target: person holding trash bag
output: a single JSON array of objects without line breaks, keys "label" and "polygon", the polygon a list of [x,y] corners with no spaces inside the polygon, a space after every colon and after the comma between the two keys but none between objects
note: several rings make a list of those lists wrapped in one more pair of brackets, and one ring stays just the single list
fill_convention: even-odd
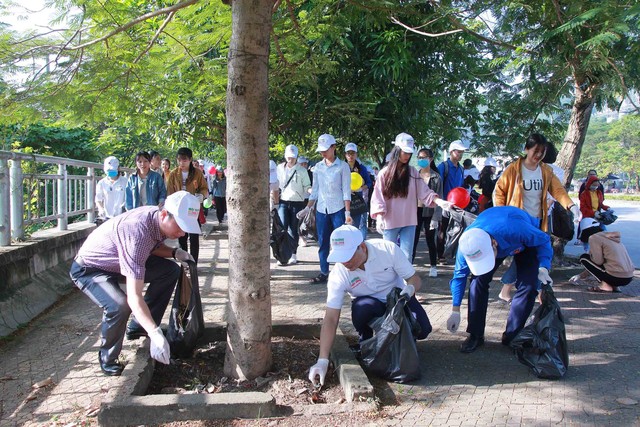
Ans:
[{"label": "person holding trash bag", "polygon": [[[199,233],[198,215],[200,204],[197,198],[185,191],[179,191],[168,196],[162,209],[155,206],[145,206],[131,210],[110,220],[94,230],[87,238],[71,265],[70,276],[76,286],[84,292],[95,303],[103,309],[99,363],[104,374],[112,376],[120,375],[124,367],[118,360],[125,334],[129,340],[145,336],[150,338],[150,356],[163,364],[169,364],[170,358],[169,344],[159,327],[180,273],[180,266],[169,258],[179,261],[194,261],[190,254],[182,249],[168,247],[163,242],[166,238],[175,239],[189,233]],[[123,275],[126,279],[126,293],[121,290],[118,281]],[[143,296],[144,283],[150,284]],[[135,317],[126,325],[131,313]]]},{"label": "person holding trash bag", "polygon": [[408,307],[415,316],[421,330],[416,339],[425,339],[432,330],[427,314],[415,297],[415,292],[420,289],[422,282],[404,253],[395,243],[380,239],[363,240],[359,229],[349,225],[343,225],[332,232],[330,240],[331,250],[327,261],[336,263],[329,276],[327,287],[327,306],[321,330],[319,356],[316,364],[310,368],[309,379],[315,385],[318,376],[320,384],[324,384],[329,364],[328,358],[334,341],[345,294],[349,294],[352,298],[351,310],[352,320],[361,342],[373,336],[373,331],[369,325],[372,320],[384,315],[386,311],[386,296],[395,287],[402,289],[401,295],[409,297]]},{"label": "person holding trash bag", "polygon": [[460,348],[462,353],[471,353],[483,344],[490,283],[495,272],[507,256],[513,256],[517,267],[516,291],[511,304],[505,331],[502,335],[502,344],[508,345],[523,327],[533,308],[538,293],[537,288],[538,282],[553,284],[549,274],[553,252],[549,235],[539,228],[539,220],[518,208],[509,206],[493,207],[482,212],[460,237],[453,277],[450,283],[452,295],[452,312],[447,322],[447,327],[450,332],[455,332],[460,324],[460,306],[465,290],[467,278],[471,272],[474,276],[471,281],[468,301],[468,321],[467,332],[470,334]]}]

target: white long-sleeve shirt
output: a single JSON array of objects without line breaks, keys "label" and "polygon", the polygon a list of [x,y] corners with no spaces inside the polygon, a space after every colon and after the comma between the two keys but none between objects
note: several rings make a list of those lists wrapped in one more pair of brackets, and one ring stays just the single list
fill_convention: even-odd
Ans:
[{"label": "white long-sleeve shirt", "polygon": [[337,157],[330,166],[327,166],[324,160],[317,163],[313,169],[314,176],[311,195],[308,200],[316,200],[316,211],[325,214],[332,214],[344,208],[344,201],[351,201],[351,179],[349,165]]}]

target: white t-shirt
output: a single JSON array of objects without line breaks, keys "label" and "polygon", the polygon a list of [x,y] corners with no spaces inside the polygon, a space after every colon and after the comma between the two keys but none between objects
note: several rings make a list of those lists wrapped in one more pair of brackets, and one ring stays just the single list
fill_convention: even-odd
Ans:
[{"label": "white t-shirt", "polygon": [[120,176],[116,181],[112,181],[109,177],[104,177],[97,183],[95,199],[96,202],[102,202],[104,206],[105,218],[112,218],[122,213],[125,202],[125,191],[127,184],[127,180],[124,176]]},{"label": "white t-shirt", "polygon": [[525,211],[535,218],[541,218],[541,205],[543,193],[543,185],[542,172],[539,165],[534,171],[529,170],[522,164],[523,197],[523,206]]},{"label": "white t-shirt", "polygon": [[181,172],[182,180],[182,190],[185,191],[186,191],[186,183],[188,175],[188,172]]},{"label": "white t-shirt", "polygon": [[148,175],[146,178],[138,178],[138,185],[140,200],[140,206],[145,206],[148,204],[147,201],[147,186],[146,184],[148,179]]},{"label": "white t-shirt", "polygon": [[372,239],[365,242],[368,252],[368,258],[364,266],[365,270],[359,269],[350,272],[342,263],[336,263],[328,277],[327,308],[342,309],[344,297],[347,293],[353,298],[361,296],[370,296],[386,303],[386,297],[393,287],[403,288],[406,284],[405,280],[415,275],[415,270],[403,252],[395,243],[379,239]]}]

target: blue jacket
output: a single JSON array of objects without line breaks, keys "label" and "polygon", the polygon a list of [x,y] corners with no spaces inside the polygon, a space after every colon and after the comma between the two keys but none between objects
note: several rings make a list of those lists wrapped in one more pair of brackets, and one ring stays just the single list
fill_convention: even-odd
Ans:
[{"label": "blue jacket", "polygon": [[[458,163],[458,167],[454,166],[450,159],[448,159],[437,166],[439,173],[443,180],[443,198],[446,199],[448,194],[451,189],[458,187],[462,187],[464,183],[464,169],[461,163]],[[445,162],[448,165],[446,172],[445,170]]]},{"label": "blue jacket", "polygon": [[[161,175],[153,171],[149,171],[147,175],[146,191],[148,206],[157,206],[164,202],[166,198],[166,188],[165,183]],[[127,211],[138,207],[143,206],[140,201],[140,197],[138,187],[138,174],[137,173],[130,175],[126,189],[126,198],[125,205]]]},{"label": "blue jacket", "polygon": [[[539,266],[551,270],[551,261],[553,254],[550,237],[539,228],[539,219],[531,216],[523,210],[510,206],[499,206],[483,211],[467,229],[479,228],[487,232],[497,243],[497,259],[503,259],[508,256],[515,255],[529,247],[536,248]],[[453,306],[460,306],[465,291],[467,279],[470,270],[463,255],[458,251],[456,255],[456,262],[453,277],[450,283],[450,287],[453,299]]]}]

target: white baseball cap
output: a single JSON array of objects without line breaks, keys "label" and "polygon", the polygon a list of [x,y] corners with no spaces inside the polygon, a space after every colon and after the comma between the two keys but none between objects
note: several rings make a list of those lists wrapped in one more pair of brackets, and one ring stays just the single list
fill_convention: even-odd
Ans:
[{"label": "white baseball cap", "polygon": [[176,222],[183,232],[194,234],[202,234],[198,223],[198,219],[200,208],[200,204],[197,198],[193,195],[186,191],[181,190],[171,194],[166,198],[164,208],[168,212],[172,214]]},{"label": "white baseball cap", "polygon": [[484,166],[498,167],[498,165],[496,161],[493,157],[487,157],[484,163]]},{"label": "white baseball cap", "polygon": [[328,258],[327,257],[328,262],[338,262],[342,263],[350,260],[356,252],[357,248],[363,241],[362,234],[359,229],[353,226],[345,224],[331,232],[330,243],[331,249]]},{"label": "white baseball cap", "polygon": [[466,151],[467,149],[465,145],[463,144],[461,140],[456,140],[452,142],[451,142],[449,146],[448,150],[449,154],[451,151],[457,150]]},{"label": "white baseball cap", "polygon": [[490,235],[485,231],[479,228],[470,228],[465,231],[460,238],[458,249],[464,257],[471,271],[476,277],[490,272],[495,266],[495,256]]},{"label": "white baseball cap", "polygon": [[357,152],[358,150],[357,146],[355,143],[351,142],[349,143],[347,143],[345,147],[345,152],[352,151]]},{"label": "white baseball cap", "polygon": [[396,146],[400,147],[403,152],[413,154],[414,150],[415,143],[414,138],[410,135],[406,133],[401,133],[396,136],[394,143]]},{"label": "white baseball cap", "polygon": [[119,162],[117,158],[113,156],[109,156],[104,160],[103,169],[106,174],[109,171],[117,171],[119,166]]},{"label": "white baseball cap", "polygon": [[307,163],[310,161],[304,156],[299,156],[298,161],[298,163]]},{"label": "white baseball cap", "polygon": [[289,145],[285,148],[285,152],[284,157],[287,158],[298,158],[298,148],[294,145]]},{"label": "white baseball cap", "polygon": [[470,169],[464,170],[463,174],[463,178],[465,178],[468,176],[472,176],[472,177],[476,182],[477,180],[478,182],[480,173],[477,168],[473,167]]},{"label": "white baseball cap", "polygon": [[577,238],[581,240],[582,233],[591,228],[596,227],[600,230],[600,223],[596,220],[593,218],[584,218],[580,221],[579,226],[579,232]]},{"label": "white baseball cap", "polygon": [[328,134],[322,134],[318,139],[318,147],[316,151],[319,152],[325,151],[329,149],[332,145],[336,144],[335,138],[332,135]]}]

